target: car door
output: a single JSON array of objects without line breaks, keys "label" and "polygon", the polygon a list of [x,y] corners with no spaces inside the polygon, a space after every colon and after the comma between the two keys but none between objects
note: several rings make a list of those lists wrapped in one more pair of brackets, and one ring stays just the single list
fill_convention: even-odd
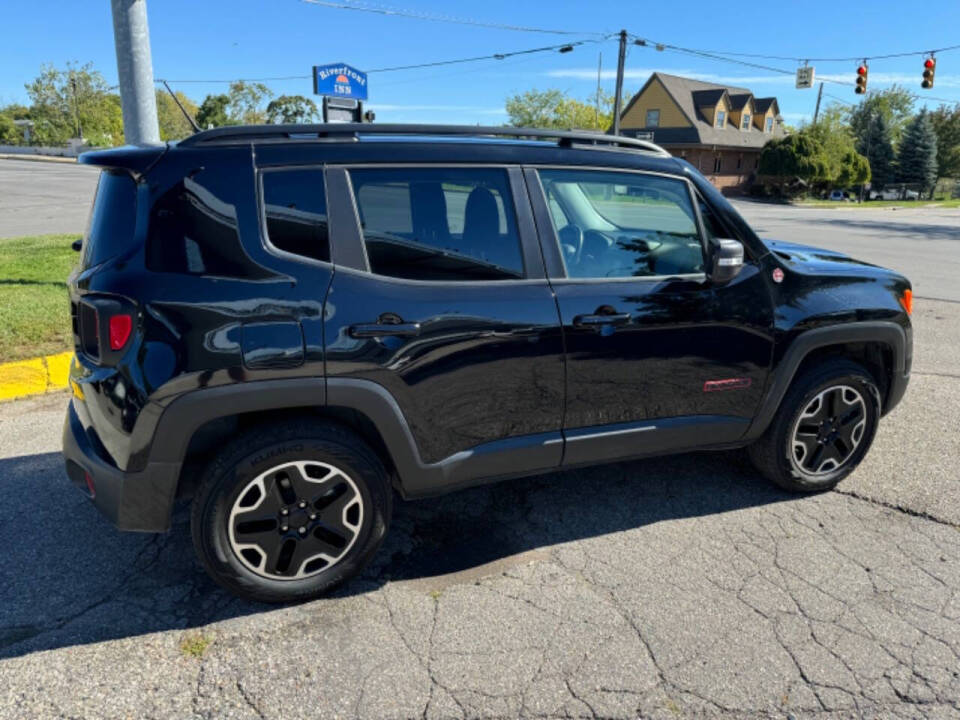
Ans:
[{"label": "car door", "polygon": [[745,432],[763,391],[772,351],[772,304],[758,268],[751,260],[734,280],[722,286],[711,282],[707,272],[707,246],[694,188],[685,178],[646,172],[582,168],[541,168],[526,170],[549,273],[559,307],[567,351],[567,400],[564,419],[565,465],[733,442]]},{"label": "car door", "polygon": [[544,269],[521,170],[501,167],[360,166],[327,168],[327,178],[332,194],[348,195],[336,203],[339,214],[349,205],[350,221],[333,223],[335,273],[325,307],[325,351],[329,393],[333,403],[341,380],[370,381],[388,392],[412,441],[418,467],[402,482],[410,495],[438,491],[440,484],[460,484],[485,476],[514,475],[558,466],[562,454],[563,348],[558,313]]}]

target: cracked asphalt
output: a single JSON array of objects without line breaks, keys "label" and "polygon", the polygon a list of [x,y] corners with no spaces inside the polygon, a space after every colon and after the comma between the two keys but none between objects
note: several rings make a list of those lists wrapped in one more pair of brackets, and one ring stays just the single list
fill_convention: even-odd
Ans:
[{"label": "cracked asphalt", "polygon": [[383,547],[362,577],[330,598],[290,607],[257,606],[231,597],[208,580],[193,558],[186,507],[179,508],[167,535],[122,534],[115,531],[66,480],[58,453],[65,393],[0,405],[0,686],[0,718],[682,718],[956,718],[960,716],[960,446],[956,430],[960,403],[960,306],[947,297],[916,302],[914,375],[903,404],[884,420],[868,459],[835,492],[803,497],[782,493],[759,477],[741,452],[705,453],[620,464],[514,481],[396,506],[393,527]]}]

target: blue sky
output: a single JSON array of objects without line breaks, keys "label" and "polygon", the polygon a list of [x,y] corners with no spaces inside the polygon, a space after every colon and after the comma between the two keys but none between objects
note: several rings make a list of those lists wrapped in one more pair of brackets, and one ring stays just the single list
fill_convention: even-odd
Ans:
[{"label": "blue sky", "polygon": [[[340,9],[298,0],[149,0],[148,7],[155,77],[176,80],[249,78],[295,75],[309,76],[311,65],[347,61],[360,70],[522,50],[615,33],[621,28],[651,40],[689,48],[795,57],[849,57],[936,48],[960,43],[960,2],[943,0],[914,4],[873,0],[857,13],[856,3],[816,2],[728,3],[707,2],[659,3],[594,0],[588,3],[503,0],[467,3],[436,0],[387,0],[356,3],[351,0],[331,1],[475,21],[573,31],[573,35],[534,33]],[[438,68],[371,74],[370,103],[380,121],[499,124],[505,120],[505,97],[533,88],[558,88],[586,100],[595,91],[598,56],[601,52],[603,89],[613,91],[617,44],[615,39],[582,45],[567,53],[552,52]],[[64,1],[36,0],[6,7],[4,41],[0,46],[0,104],[28,101],[23,85],[35,77],[42,63],[93,62],[111,84],[117,81],[109,1],[105,0]],[[787,123],[795,124],[813,114],[816,90],[795,91],[792,76],[675,52],[632,46],[627,59],[625,91],[632,95],[654,70],[747,87],[759,96],[776,95]],[[898,82],[925,95],[960,102],[960,49],[939,55],[935,89],[925,92],[919,89],[922,56],[870,61],[870,89]],[[815,62],[817,76],[852,82],[856,62]],[[312,94],[309,78],[268,82],[276,94]],[[224,91],[227,83],[171,83],[199,101],[208,93]],[[827,83],[825,93],[855,104],[853,88]],[[794,60],[742,59],[791,71],[798,66]]]}]

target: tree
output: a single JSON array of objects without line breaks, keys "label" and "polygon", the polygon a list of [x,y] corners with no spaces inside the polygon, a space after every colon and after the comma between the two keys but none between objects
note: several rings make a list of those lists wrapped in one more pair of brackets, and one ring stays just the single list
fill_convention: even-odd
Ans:
[{"label": "tree", "polygon": [[196,118],[198,125],[203,129],[208,129],[214,127],[220,127],[235,124],[231,119],[228,113],[230,102],[230,97],[224,93],[217,95],[208,95],[201,104],[197,111]]},{"label": "tree", "polygon": [[846,112],[840,105],[831,105],[826,108],[816,123],[804,127],[800,131],[818,142],[823,149],[824,157],[827,164],[827,173],[823,185],[846,187],[862,184],[871,178],[868,160],[856,151],[854,139],[850,126],[843,120]]},{"label": "tree", "polygon": [[34,123],[33,135],[38,144],[62,145],[81,130],[83,135],[93,145],[105,146],[123,143],[122,115],[119,96],[110,92],[103,76],[88,64],[78,67],[69,63],[65,69],[58,69],[51,65],[42,66],[40,75],[31,83],[25,85],[31,100],[30,116]]},{"label": "tree", "polygon": [[[790,194],[795,186],[823,181],[828,178],[829,168],[823,146],[807,133],[797,133],[786,137],[772,139],[765,144],[760,155],[758,173],[764,182],[771,184],[782,194]],[[798,179],[804,183],[796,183]]]},{"label": "tree", "polygon": [[302,123],[315,122],[319,116],[319,111],[313,100],[300,95],[283,95],[269,102],[266,108],[267,123]]},{"label": "tree", "polygon": [[919,185],[920,194],[933,189],[937,179],[937,137],[929,115],[925,109],[921,109],[905,130],[898,154],[897,173],[899,182]]},{"label": "tree", "polygon": [[516,127],[557,127],[556,122],[557,110],[564,99],[564,94],[559,90],[553,89],[542,91],[534,89],[521,94],[512,96],[506,100],[505,106],[509,119],[509,124]]},{"label": "tree", "polygon": [[[166,90],[157,90],[156,96],[158,119],[161,140],[175,140],[185,138],[193,133],[193,128],[174,100]],[[196,120],[198,113],[198,109],[195,103],[182,92],[176,91],[176,96],[187,112]]]},{"label": "tree", "polygon": [[894,179],[894,151],[891,138],[891,132],[882,113],[877,113],[865,132],[862,145],[858,145],[857,150],[867,158],[870,168],[873,187],[881,190]]},{"label": "tree", "polygon": [[510,125],[517,127],[537,127],[555,129],[582,129],[605,130],[612,124],[612,113],[613,97],[605,94],[601,95],[599,113],[595,97],[583,102],[569,96],[557,89],[550,89],[543,91],[534,89],[524,93],[512,96],[507,99],[505,105]]},{"label": "tree", "polygon": [[265,85],[261,83],[247,83],[240,80],[230,85],[229,94],[229,116],[232,124],[264,124],[267,120],[267,114],[261,107],[262,103],[273,96],[272,91]]},{"label": "tree", "polygon": [[892,143],[896,145],[900,140],[904,129],[912,117],[916,95],[900,85],[894,85],[889,88],[879,91],[870,91],[859,104],[848,112],[848,121],[854,136],[857,140],[858,151],[863,153],[862,147],[873,119],[878,114],[883,116],[884,122],[889,130]]},{"label": "tree", "polygon": [[871,169],[867,158],[851,149],[843,157],[838,171],[833,180],[834,184],[840,187],[845,188],[862,185],[871,179]]},{"label": "tree", "polygon": [[22,134],[14,123],[14,121],[8,114],[0,113],[0,144],[9,145],[19,145],[22,141]]},{"label": "tree", "polygon": [[935,110],[929,113],[932,124],[937,137],[937,159],[938,173],[939,177],[960,178],[960,103],[951,107],[942,104]]}]

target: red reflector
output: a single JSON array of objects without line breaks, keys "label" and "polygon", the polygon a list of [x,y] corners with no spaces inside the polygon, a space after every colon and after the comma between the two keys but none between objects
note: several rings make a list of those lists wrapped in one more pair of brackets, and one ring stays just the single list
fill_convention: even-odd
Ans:
[{"label": "red reflector", "polygon": [[90,494],[91,498],[95,496],[95,486],[94,481],[91,475],[87,472],[85,472],[84,477],[88,490]]},{"label": "red reflector", "polygon": [[132,328],[132,318],[130,315],[123,314],[111,316],[109,322],[109,340],[111,350],[119,350],[123,348],[130,336]]}]

